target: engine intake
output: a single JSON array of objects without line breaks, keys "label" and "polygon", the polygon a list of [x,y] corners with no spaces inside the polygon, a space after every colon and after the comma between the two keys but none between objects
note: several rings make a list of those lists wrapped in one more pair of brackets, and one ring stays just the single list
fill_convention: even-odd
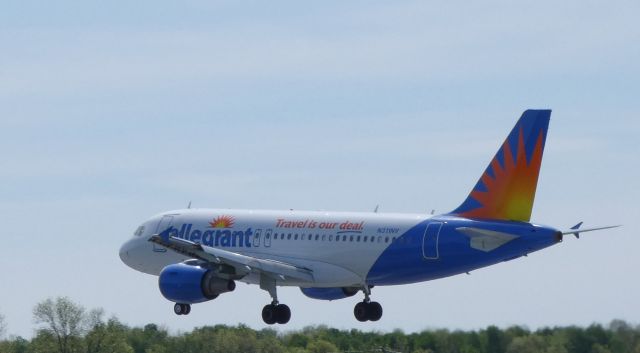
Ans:
[{"label": "engine intake", "polygon": [[214,299],[220,294],[235,290],[235,282],[217,277],[214,272],[200,266],[180,263],[166,266],[161,272],[159,278],[159,287],[160,291],[165,298],[173,302],[189,304],[202,302]]}]

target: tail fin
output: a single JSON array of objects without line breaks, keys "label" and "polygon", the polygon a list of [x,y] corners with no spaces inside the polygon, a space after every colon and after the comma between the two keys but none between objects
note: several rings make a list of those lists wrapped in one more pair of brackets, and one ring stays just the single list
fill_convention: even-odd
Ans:
[{"label": "tail fin", "polygon": [[520,118],[465,201],[451,213],[462,217],[473,218],[507,220],[528,222],[531,215],[549,122],[551,110],[526,110]]}]

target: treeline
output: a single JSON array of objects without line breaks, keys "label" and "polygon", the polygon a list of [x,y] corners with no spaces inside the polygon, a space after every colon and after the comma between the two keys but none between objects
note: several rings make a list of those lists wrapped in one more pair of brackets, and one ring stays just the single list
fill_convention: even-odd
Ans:
[{"label": "treeline", "polygon": [[[198,353],[249,353],[253,352],[280,353],[376,352],[509,353],[547,352],[552,353],[620,353],[627,352],[640,353],[640,327],[616,320],[605,326],[595,324],[588,327],[561,327],[545,328],[532,331],[518,326],[501,329],[494,326],[475,331],[430,330],[417,333],[406,334],[398,330],[388,333],[333,329],[325,326],[309,327],[296,331],[278,332],[272,329],[254,330],[243,325],[235,326],[220,325],[197,328],[190,332],[176,335],[169,334],[167,330],[152,323],[142,327],[129,327],[114,317],[105,320],[103,310],[87,310],[67,298],[44,300],[33,309],[34,321],[38,326],[35,336],[29,340],[19,337],[10,337],[0,341],[0,353]],[[5,326],[4,320],[0,315],[0,335]]]}]

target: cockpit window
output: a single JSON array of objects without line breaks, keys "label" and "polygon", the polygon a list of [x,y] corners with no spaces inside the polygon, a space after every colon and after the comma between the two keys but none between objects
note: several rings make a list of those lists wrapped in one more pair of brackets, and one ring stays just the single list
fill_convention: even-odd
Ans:
[{"label": "cockpit window", "polygon": [[139,226],[134,233],[134,236],[141,236],[144,232],[144,228],[146,227],[142,226]]}]

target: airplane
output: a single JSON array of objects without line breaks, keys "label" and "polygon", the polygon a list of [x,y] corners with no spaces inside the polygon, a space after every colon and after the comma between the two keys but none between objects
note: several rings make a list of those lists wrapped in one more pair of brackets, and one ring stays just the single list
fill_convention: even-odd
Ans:
[{"label": "airplane", "polygon": [[539,173],[552,110],[525,110],[465,200],[453,211],[440,215],[379,213],[376,206],[375,212],[278,211],[264,210],[198,209],[190,208],[164,212],[152,217],[139,226],[132,237],[122,245],[119,254],[122,261],[133,269],[159,277],[159,290],[164,297],[174,303],[174,314],[188,315],[192,304],[213,300],[221,294],[234,291],[236,281],[257,285],[271,296],[271,302],[262,309],[262,319],[267,324],[286,324],[291,318],[291,309],[278,301],[277,286],[298,286],[304,295],[318,300],[337,300],[363,293],[364,299],[355,305],[353,312],[358,321],[378,321],[382,316],[382,306],[371,299],[373,287],[399,285],[432,280],[465,273],[484,267],[515,259],[562,242],[565,234],[579,237],[580,233],[616,227],[612,226],[580,229],[582,222],[565,231],[530,222]]}]

